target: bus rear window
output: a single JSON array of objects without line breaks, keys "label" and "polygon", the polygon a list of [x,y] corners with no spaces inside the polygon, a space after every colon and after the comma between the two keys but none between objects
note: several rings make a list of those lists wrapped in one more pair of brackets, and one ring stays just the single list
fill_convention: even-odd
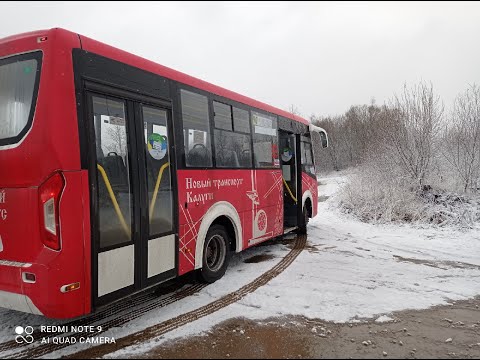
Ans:
[{"label": "bus rear window", "polygon": [[41,52],[36,52],[0,59],[0,145],[14,144],[21,140],[31,126],[37,95],[39,78],[41,63]]}]

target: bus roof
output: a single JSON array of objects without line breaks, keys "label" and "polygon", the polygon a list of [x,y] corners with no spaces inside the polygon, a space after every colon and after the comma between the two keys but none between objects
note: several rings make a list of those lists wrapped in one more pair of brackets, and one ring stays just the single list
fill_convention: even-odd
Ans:
[{"label": "bus roof", "polygon": [[[223,88],[202,80],[148,60],[111,46],[100,42],[79,34],[81,41],[82,49],[100,55],[125,63],[162,76],[203,90],[262,110],[308,125],[309,121],[301,117],[240,94]],[[53,29],[49,31],[68,31],[63,29]]]},{"label": "bus roof", "polygon": [[82,49],[102,56],[107,57],[170,79],[238,102],[305,124],[311,124],[308,120],[288,112],[221,87],[170,68],[122,50],[71,31],[60,28],[53,28],[48,30],[41,30],[17,34],[0,39],[0,44],[4,44],[23,39],[44,36],[54,32],[77,36],[79,37]]}]

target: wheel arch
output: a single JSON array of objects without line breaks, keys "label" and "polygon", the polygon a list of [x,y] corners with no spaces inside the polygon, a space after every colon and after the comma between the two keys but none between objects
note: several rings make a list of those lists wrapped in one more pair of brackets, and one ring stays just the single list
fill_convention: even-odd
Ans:
[{"label": "wheel arch", "polygon": [[235,251],[239,252],[243,250],[243,235],[240,217],[236,209],[231,203],[224,201],[220,201],[211,206],[204,216],[200,225],[196,242],[195,261],[195,269],[200,269],[203,265],[202,261],[203,257],[203,249],[207,233],[210,227],[215,223],[225,225],[225,221],[229,221],[231,226],[230,230],[227,223],[227,231],[229,233],[233,227],[235,238]]},{"label": "wheel arch", "polygon": [[305,205],[310,206],[309,209],[310,212],[309,215],[311,218],[313,215],[313,198],[312,194],[310,190],[306,190],[303,194],[302,199],[302,209],[303,209]]}]

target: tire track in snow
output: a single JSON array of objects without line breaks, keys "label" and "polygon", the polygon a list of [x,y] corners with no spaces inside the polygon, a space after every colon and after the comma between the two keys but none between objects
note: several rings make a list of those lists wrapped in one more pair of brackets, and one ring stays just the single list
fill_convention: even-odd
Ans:
[{"label": "tire track in snow", "polygon": [[[101,326],[102,331],[95,333],[49,333],[47,336],[40,333],[33,338],[36,340],[47,338],[62,337],[67,336],[77,340],[81,337],[95,337],[104,332],[112,328],[121,326],[139,317],[152,310],[164,307],[194,294],[208,285],[205,284],[195,284],[179,290],[165,297],[160,298],[152,293],[141,295],[128,300],[113,304],[103,311],[90,317],[85,318],[60,325],[59,326],[85,326]],[[70,345],[69,343],[60,343],[56,344],[52,343],[43,344],[28,348],[19,352],[7,352],[14,347],[8,342],[3,344],[4,351],[0,355],[3,358],[17,359],[18,358],[29,358],[38,357],[66,347]],[[15,350],[20,346],[14,340]],[[140,301],[146,301],[139,306],[135,305]]]},{"label": "tire track in snow", "polygon": [[[111,352],[119,350],[128,346],[137,345],[151,339],[155,338],[180,327],[209,315],[230,305],[237,302],[249,294],[266,284],[285,270],[297,257],[305,247],[307,235],[299,235],[292,250],[275,266],[248,284],[233,292],[228,294],[217,300],[199,308],[194,310],[132,334],[116,340],[116,344],[107,344],[91,348],[68,356],[67,358],[73,358],[77,359],[84,358],[99,358]],[[39,356],[35,353],[34,356]]]}]

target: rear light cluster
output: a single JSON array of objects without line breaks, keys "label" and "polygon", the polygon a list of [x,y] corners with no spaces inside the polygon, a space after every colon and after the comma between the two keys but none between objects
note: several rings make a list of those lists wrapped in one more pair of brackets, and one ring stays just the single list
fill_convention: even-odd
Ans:
[{"label": "rear light cluster", "polygon": [[60,198],[65,185],[65,181],[63,175],[58,172],[51,176],[40,186],[39,191],[40,217],[41,231],[40,231],[43,244],[49,248],[56,250],[60,250],[61,246],[60,239],[60,229],[59,208]]}]

